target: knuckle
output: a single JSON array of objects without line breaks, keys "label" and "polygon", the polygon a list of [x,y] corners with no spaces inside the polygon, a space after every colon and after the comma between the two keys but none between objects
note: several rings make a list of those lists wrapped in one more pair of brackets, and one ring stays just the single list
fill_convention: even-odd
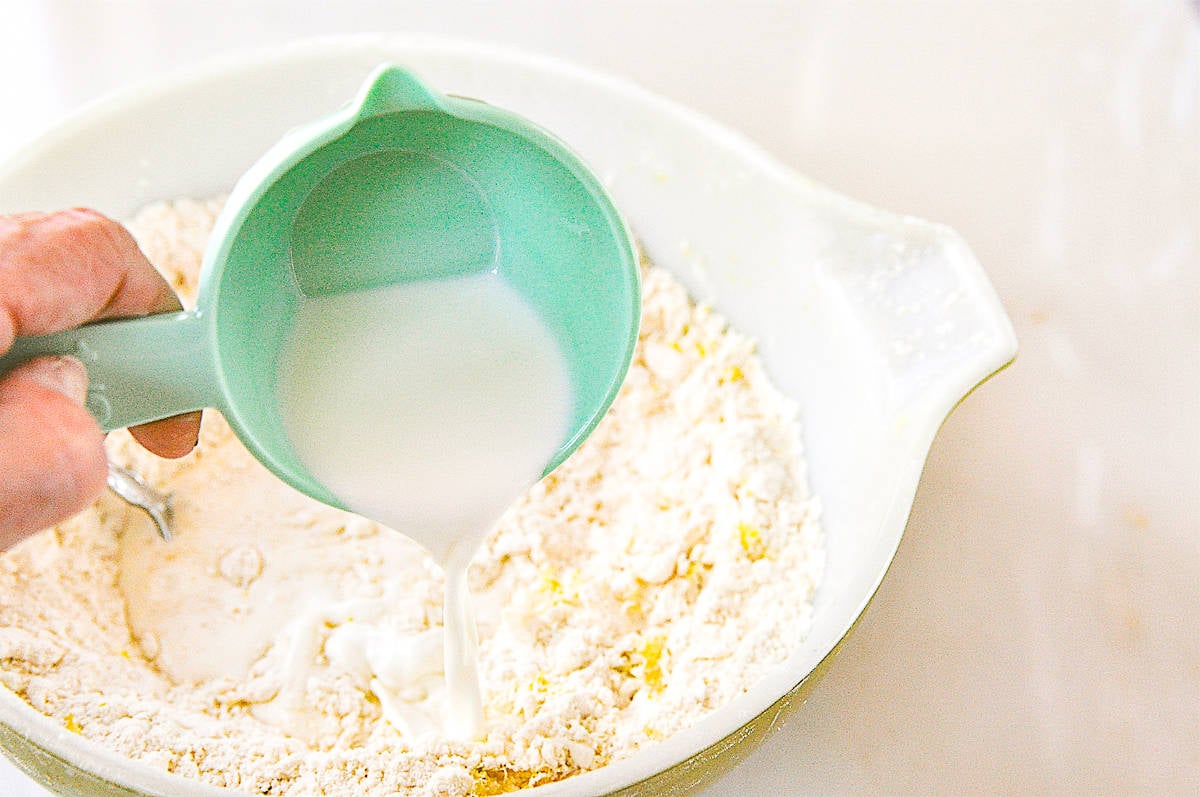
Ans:
[{"label": "knuckle", "polygon": [[105,225],[114,223],[106,216],[100,212],[92,208],[86,207],[75,207],[63,212],[70,218],[80,223]]},{"label": "knuckle", "polygon": [[3,244],[4,250],[11,251],[26,241],[32,234],[45,215],[38,213],[28,213],[4,216],[0,216],[0,240]]},{"label": "knuckle", "polygon": [[75,208],[72,212],[78,216],[77,224],[98,260],[115,264],[130,264],[132,259],[139,259],[140,249],[133,235],[125,226],[99,212],[89,208]]},{"label": "knuckle", "polygon": [[102,247],[101,252],[111,248],[117,239],[114,229],[121,226],[98,211],[89,208],[77,207],[51,214],[47,232],[78,252],[95,251],[98,247]]},{"label": "knuckle", "polygon": [[119,224],[95,210],[88,208],[76,208],[69,211],[70,221],[76,230],[95,239],[94,243],[114,244],[120,239],[116,230],[121,229]]}]

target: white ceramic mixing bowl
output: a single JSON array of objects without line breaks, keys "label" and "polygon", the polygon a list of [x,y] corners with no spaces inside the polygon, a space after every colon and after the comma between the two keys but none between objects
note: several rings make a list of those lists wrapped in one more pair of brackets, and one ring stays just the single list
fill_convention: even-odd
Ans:
[{"label": "white ceramic mixing bowl", "polygon": [[[564,138],[602,176],[651,258],[756,339],[774,382],[802,407],[812,487],[822,500],[828,548],[827,573],[816,598],[813,628],[805,642],[748,692],[693,727],[624,761],[526,793],[542,795],[683,794],[718,777],[739,761],[787,715],[870,601],[900,541],[929,445],[948,412],[975,386],[1011,360],[1017,347],[1012,327],[984,273],[960,237],[944,227],[871,209],[792,173],[740,136],[635,86],[552,60],[479,45],[413,37],[353,37],[307,43],[219,63],[99,102],[50,132],[0,166],[0,212],[87,205],[122,219],[153,200],[220,194],[287,129],[340,106],[375,64],[391,60],[411,67],[444,91],[485,99],[523,114]],[[229,796],[234,793],[165,774],[107,752],[0,689],[0,745],[19,766],[53,791],[67,795]]]}]

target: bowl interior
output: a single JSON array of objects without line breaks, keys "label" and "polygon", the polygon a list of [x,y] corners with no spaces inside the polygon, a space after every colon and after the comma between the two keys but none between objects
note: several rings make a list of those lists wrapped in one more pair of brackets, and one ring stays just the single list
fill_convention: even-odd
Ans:
[{"label": "bowl interior", "polygon": [[[680,107],[630,85],[554,61],[466,43],[411,37],[364,37],[324,41],[217,65],[89,110],[0,167],[0,212],[85,204],[122,218],[154,199],[226,193],[244,170],[289,128],[338,108],[376,64],[390,60],[408,66],[446,93],[479,97],[522,114],[561,137],[598,173],[651,258],[680,277],[698,299],[709,302],[755,339],[776,384],[801,404],[811,482],[824,507],[828,562],[809,637],[790,658],[744,695],[690,729],[624,761],[536,791],[548,794],[600,794],[638,783],[728,738],[810,675],[852,626],[882,578],[899,542],[929,443],[946,414],[969,389],[1011,359],[1016,348],[1010,325],[977,263],[956,235],[944,228],[872,210],[792,174],[742,138]],[[0,700],[0,720],[84,767],[113,766],[125,783],[141,783],[148,794],[190,795],[218,793],[105,756],[75,737],[68,738],[30,709]],[[662,784],[644,793],[666,793]]]}]

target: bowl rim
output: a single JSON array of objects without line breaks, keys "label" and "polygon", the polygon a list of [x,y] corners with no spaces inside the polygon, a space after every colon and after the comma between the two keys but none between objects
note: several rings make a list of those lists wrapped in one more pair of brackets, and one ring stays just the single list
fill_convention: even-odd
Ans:
[{"label": "bowl rim", "polygon": [[[565,79],[580,82],[671,118],[753,167],[854,216],[886,228],[919,228],[942,240],[960,243],[957,234],[940,225],[881,210],[844,196],[792,170],[748,137],[674,100],[660,96],[629,80],[552,56],[490,42],[421,33],[374,33],[322,36],[224,54],[111,92],[89,101],[10,151],[0,163],[0,184],[25,162],[37,158],[89,127],[186,88],[229,79],[246,70],[350,53],[373,47],[463,57],[553,73]],[[792,664],[792,657],[772,667],[750,689],[690,727],[618,761],[568,779],[518,792],[545,797],[568,792],[606,793],[630,787],[719,746],[801,684],[830,659],[873,598],[895,557],[921,469],[917,467],[899,483],[888,501],[888,518],[900,518],[884,565],[840,632],[803,673]],[[151,768],[60,727],[51,718],[35,710],[8,689],[0,688],[0,721],[23,733],[33,745],[77,768],[126,787],[164,796],[177,794],[184,783],[195,796],[230,797],[240,792]],[[920,463],[948,413],[973,389],[1013,360],[1017,345],[1013,327],[981,267],[968,250],[967,277],[998,331],[992,346],[978,355],[973,368],[923,403],[924,412],[913,418],[906,440]]]}]

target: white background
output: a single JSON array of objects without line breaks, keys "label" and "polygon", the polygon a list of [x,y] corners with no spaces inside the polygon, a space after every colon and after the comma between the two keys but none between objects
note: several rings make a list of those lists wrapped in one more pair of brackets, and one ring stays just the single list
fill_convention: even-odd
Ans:
[{"label": "white background", "polygon": [[[1196,794],[1200,784],[1200,10],[1190,2],[973,2],[969,0],[890,2],[438,2],[112,2],[0,0],[0,156],[86,100],[145,78],[222,53],[321,33],[417,30],[515,44],[623,75],[737,128],[800,171],[878,206],[950,223],[967,237],[997,286],[1022,340],[1017,363],[970,397],[943,427],[931,453],[904,543],[876,601],[807,705],[754,756],[715,787],[710,795],[1039,793]],[[0,761],[0,796],[45,795]]]}]

